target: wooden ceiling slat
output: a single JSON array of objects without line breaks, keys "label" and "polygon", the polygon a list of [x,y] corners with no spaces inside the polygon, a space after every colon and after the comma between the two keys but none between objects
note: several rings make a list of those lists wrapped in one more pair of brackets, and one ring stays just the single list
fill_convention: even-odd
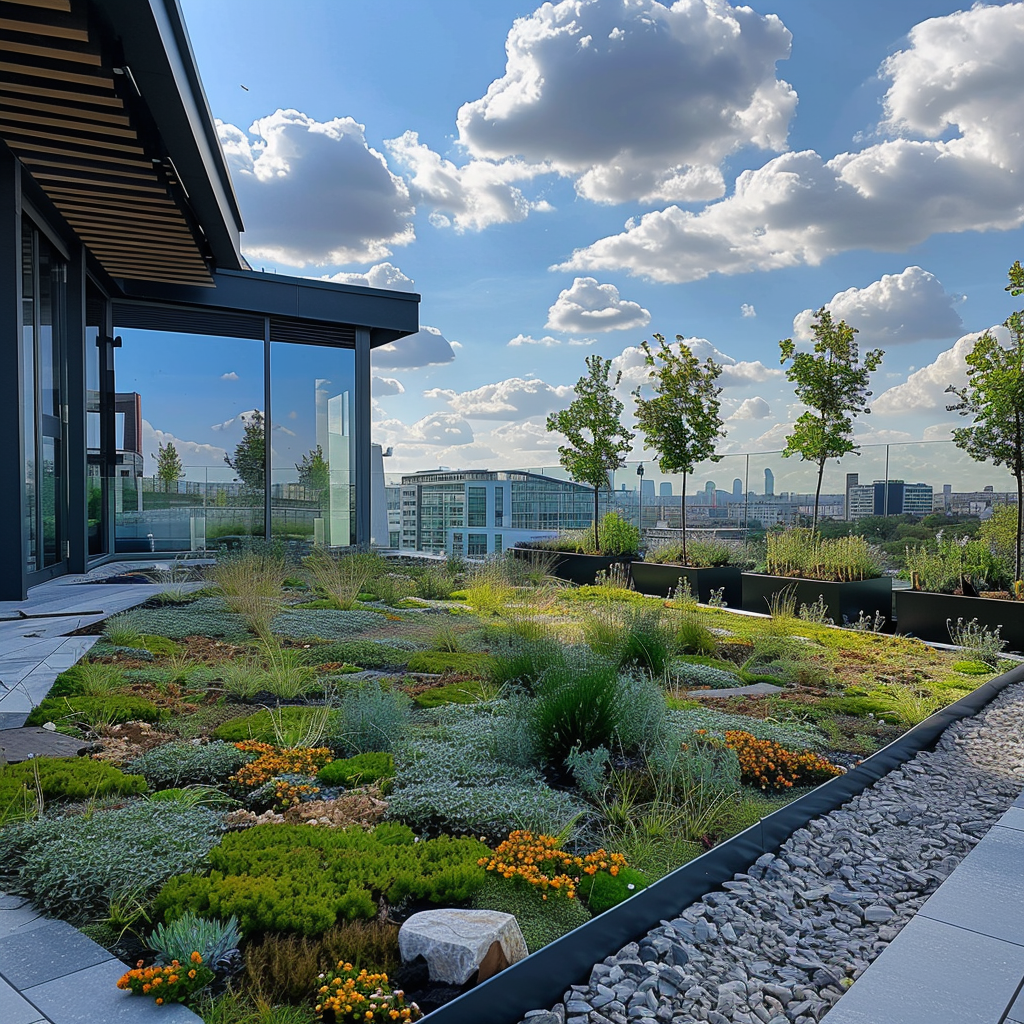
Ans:
[{"label": "wooden ceiling slat", "polygon": [[119,96],[95,95],[50,88],[15,82],[0,82],[0,93],[15,93],[69,101],[75,103],[87,103],[123,109],[124,103]]},{"label": "wooden ceiling slat", "polygon": [[190,236],[182,235],[176,232],[169,232],[166,228],[150,227],[142,224],[134,225],[113,225],[96,220],[84,220],[77,218],[72,223],[81,232],[94,234],[107,233],[114,237],[132,236],[142,240],[147,240],[171,247],[176,251],[186,251],[195,252],[194,243]]},{"label": "wooden ceiling slat", "polygon": [[209,273],[202,261],[197,259],[192,261],[161,259],[154,256],[151,250],[137,249],[126,245],[107,249],[92,250],[101,263],[119,263],[123,265],[142,265],[152,268],[158,268],[168,271],[201,275]]},{"label": "wooden ceiling slat", "polygon": [[[52,194],[66,194],[98,197],[104,195],[123,195],[127,193],[138,193],[154,194],[166,197],[166,191],[157,184],[149,185],[142,185],[125,182],[93,180],[72,176],[39,171],[32,174],[39,181],[56,182],[46,188]],[[72,188],[68,185],[91,186],[86,188]]]},{"label": "wooden ceiling slat", "polygon": [[170,221],[155,221],[126,218],[122,219],[104,218],[94,213],[84,213],[64,207],[62,203],[61,208],[67,220],[85,230],[130,231],[156,238],[164,239],[170,244],[182,244],[194,248],[194,240],[183,226]]},{"label": "wooden ceiling slat", "polygon": [[98,67],[102,66],[102,57],[97,53],[55,48],[26,43],[22,43],[4,38],[0,38],[0,51],[34,56],[57,61],[65,61]]},{"label": "wooden ceiling slat", "polygon": [[76,131],[83,131],[95,134],[108,135],[126,139],[137,140],[137,133],[131,128],[118,127],[101,123],[90,123],[82,121],[69,121],[62,118],[42,117],[37,114],[30,113],[21,113],[16,110],[8,109],[0,103],[0,119],[8,121],[23,121],[31,124],[44,125]]},{"label": "wooden ceiling slat", "polygon": [[4,2],[23,6],[61,11],[69,13],[71,12],[70,0],[4,0]]},{"label": "wooden ceiling slat", "polygon": [[[113,176],[148,182],[160,182],[154,173],[141,170],[125,170],[113,168],[96,168],[84,167],[79,163],[42,159],[26,154],[21,157],[22,162],[28,166],[42,168],[52,168],[60,170],[79,172],[74,175],[69,175],[66,180],[87,182],[108,180],[106,176]],[[33,171],[34,176],[42,176]],[[98,179],[95,175],[101,175]]]},{"label": "wooden ceiling slat", "polygon": [[[38,131],[15,124],[6,124],[0,123],[0,134],[14,133],[35,138],[40,138],[68,144],[132,154],[137,155],[144,155],[144,150],[139,146],[132,146],[121,143],[116,143],[98,139],[94,140],[80,137],[72,137],[56,135],[52,132]],[[7,120],[6,115],[0,112],[0,122]]]},{"label": "wooden ceiling slat", "polygon": [[139,206],[129,207],[113,203],[95,203],[78,198],[68,197],[60,199],[59,206],[71,212],[89,214],[113,220],[125,220],[130,222],[134,218],[180,226],[184,232],[188,233],[187,228],[176,214],[176,210],[168,209],[164,211]]},{"label": "wooden ceiling slat", "polygon": [[42,35],[88,43],[89,39],[87,31],[66,26],[47,24],[41,21],[27,22],[0,17],[0,30],[37,35]]},{"label": "wooden ceiling slat", "polygon": [[29,100],[22,97],[6,97],[0,88],[0,107],[16,110],[33,110],[45,113],[58,114],[75,118],[86,122],[99,121],[115,125],[130,127],[131,122],[127,116],[108,112],[70,106],[66,103],[56,104]]},{"label": "wooden ceiling slat", "polygon": [[101,89],[112,93],[114,89],[112,77],[88,75],[61,69],[57,71],[51,68],[29,65],[13,64],[8,62],[0,61],[0,71],[36,78],[42,78],[52,81],[56,80]]},{"label": "wooden ceiling slat", "polygon": [[[88,161],[94,161],[119,164],[124,168],[132,168],[152,170],[152,163],[146,160],[130,159],[123,156],[107,155],[103,153],[85,153],[72,149],[57,148],[34,142],[9,138],[5,140],[10,147],[22,154],[43,153],[80,159],[83,167],[88,166]],[[96,169],[102,172],[106,171],[105,167]]]}]

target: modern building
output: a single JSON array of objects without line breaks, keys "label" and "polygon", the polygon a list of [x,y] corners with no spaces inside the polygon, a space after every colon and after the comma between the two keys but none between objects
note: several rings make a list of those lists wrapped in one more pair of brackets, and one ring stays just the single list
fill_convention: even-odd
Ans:
[{"label": "modern building", "polygon": [[875,480],[871,485],[847,484],[847,518],[853,520],[867,516],[906,515],[927,515],[933,510],[933,489],[931,485],[922,483],[907,483],[902,480]]},{"label": "modern building", "polygon": [[766,468],[764,472],[765,485],[764,486],[764,497],[770,497],[774,496],[774,474],[770,468]]},{"label": "modern building", "polygon": [[[446,553],[476,558],[500,552],[516,543],[555,535],[558,531],[589,528],[593,520],[593,490],[588,486],[525,471],[442,470],[403,475],[399,492],[400,521],[399,549]],[[599,497],[602,513],[609,505],[609,495]]]},{"label": "modern building", "polygon": [[206,507],[116,511],[118,365],[134,351],[165,359],[183,377],[209,372],[227,346],[247,354],[261,420],[251,433],[245,472],[221,469],[225,484],[241,484],[246,523],[254,534],[278,533],[290,518],[274,505],[271,485],[300,481],[294,454],[276,458],[268,436],[293,414],[309,422],[307,447],[320,443],[329,484],[312,488],[325,539],[336,545],[371,539],[370,350],[418,330],[418,295],[253,272],[240,253],[242,221],[177,0],[35,0],[4,21],[0,46],[0,339],[0,425],[10,486],[0,510],[0,599],[23,599],[29,586],[140,545],[189,548],[206,532]]}]

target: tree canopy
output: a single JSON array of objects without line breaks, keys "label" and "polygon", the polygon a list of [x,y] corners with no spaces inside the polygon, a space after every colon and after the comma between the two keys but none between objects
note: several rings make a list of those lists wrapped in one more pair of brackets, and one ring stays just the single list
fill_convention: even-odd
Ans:
[{"label": "tree canopy", "polygon": [[567,443],[558,447],[560,462],[573,480],[593,486],[595,508],[594,517],[595,541],[599,551],[598,522],[598,495],[600,488],[609,486],[609,473],[623,466],[635,435],[620,422],[625,405],[612,393],[621,381],[621,372],[610,382],[612,361],[595,354],[586,358],[587,374],[580,378],[574,389],[576,397],[567,408],[549,415],[546,422],[547,430],[564,434]]},{"label": "tree canopy", "polygon": [[790,363],[786,371],[787,378],[794,386],[796,397],[807,409],[796,421],[782,453],[783,457],[795,455],[818,466],[812,527],[817,528],[818,506],[824,468],[827,461],[859,450],[853,439],[853,423],[856,415],[870,413],[867,403],[872,393],[868,389],[870,373],[877,369],[884,354],[879,348],[865,352],[862,363],[855,337],[857,331],[842,320],[834,322],[830,312],[824,306],[817,311],[811,325],[814,342],[811,351],[798,351],[793,339],[780,340],[781,364]]},{"label": "tree canopy", "polygon": [[266,452],[265,441],[264,418],[261,410],[254,410],[245,423],[243,436],[236,446],[233,456],[225,455],[224,461],[235,472],[246,487],[252,491],[263,491],[265,481],[265,456]]},{"label": "tree canopy", "polygon": [[170,486],[175,483],[185,475],[181,459],[173,442],[169,442],[165,445],[158,442],[156,477],[163,483],[165,492],[170,490]]},{"label": "tree canopy", "polygon": [[641,344],[654,393],[652,398],[642,398],[642,385],[634,391],[637,421],[648,447],[658,453],[658,464],[663,473],[682,473],[681,501],[682,557],[686,563],[686,499],[687,477],[700,462],[721,461],[715,450],[718,439],[725,436],[720,410],[721,387],[715,384],[723,369],[709,358],[702,364],[685,343],[682,335],[676,335],[677,344],[675,348],[660,334],[655,334],[656,350],[646,340]]}]

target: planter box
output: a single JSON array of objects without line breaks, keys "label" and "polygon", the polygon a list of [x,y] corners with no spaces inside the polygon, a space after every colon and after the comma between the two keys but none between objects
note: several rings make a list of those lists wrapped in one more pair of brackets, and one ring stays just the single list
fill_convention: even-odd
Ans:
[{"label": "planter box", "polygon": [[896,627],[897,633],[913,635],[921,639],[944,643],[951,642],[946,619],[956,622],[959,617],[969,621],[976,618],[981,625],[993,630],[1000,625],[1000,636],[1007,641],[1009,651],[1024,652],[1024,602],[962,596],[905,589],[895,591]]},{"label": "planter box", "polygon": [[712,590],[724,589],[723,599],[730,608],[741,607],[742,601],[741,568],[734,566],[706,567],[698,568],[669,563],[634,561],[630,567],[635,589],[644,594],[666,597],[677,588],[681,577],[688,581],[691,593],[702,603],[708,603]]},{"label": "planter box", "polygon": [[862,612],[871,618],[880,611],[888,623],[892,617],[892,590],[890,577],[879,577],[860,581],[838,582],[776,576],[756,573],[742,573],[743,610],[768,613],[773,596],[782,592],[788,587],[795,587],[797,611],[801,604],[812,605],[820,596],[824,598],[827,616],[832,618],[836,625],[843,625],[844,617],[854,623]]},{"label": "planter box", "polygon": [[514,557],[530,559],[538,555],[556,555],[550,573],[557,578],[580,585],[593,585],[596,581],[596,574],[600,571],[605,571],[614,565],[620,564],[629,567],[634,558],[628,555],[615,556],[580,554],[561,552],[552,552],[548,549],[537,549],[524,546],[511,548]]}]

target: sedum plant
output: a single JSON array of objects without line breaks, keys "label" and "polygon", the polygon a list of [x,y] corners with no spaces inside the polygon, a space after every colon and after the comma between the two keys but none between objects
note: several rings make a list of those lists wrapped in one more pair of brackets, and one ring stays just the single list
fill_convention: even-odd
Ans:
[{"label": "sedum plant", "polygon": [[191,912],[187,912],[172,921],[160,924],[153,931],[148,941],[149,948],[157,954],[157,964],[167,965],[176,960],[180,963],[189,962],[192,952],[198,952],[204,963],[213,967],[231,951],[237,949],[241,941],[237,918],[232,916],[226,921],[206,919]]}]

